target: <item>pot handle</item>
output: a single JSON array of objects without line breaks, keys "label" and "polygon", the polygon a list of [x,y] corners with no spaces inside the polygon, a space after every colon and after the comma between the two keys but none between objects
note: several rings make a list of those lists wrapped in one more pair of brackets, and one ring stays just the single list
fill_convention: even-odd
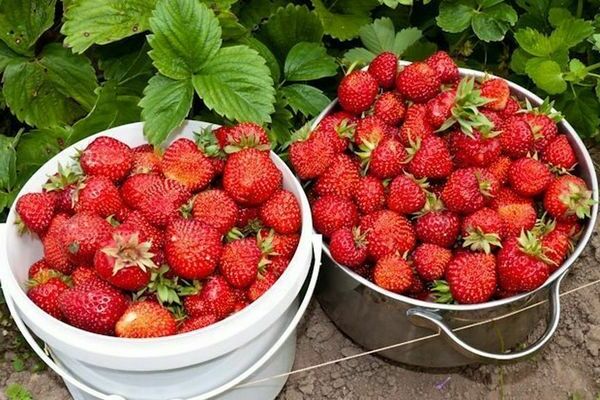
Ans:
[{"label": "pot handle", "polygon": [[[186,399],[188,400],[206,400],[223,393],[233,388],[249,377],[266,364],[281,347],[295,330],[306,310],[311,300],[315,288],[321,265],[322,235],[313,234],[312,237],[312,244],[314,256],[311,275],[305,295],[295,315],[283,333],[271,348],[257,361],[242,374],[217,388],[201,395]],[[5,299],[14,321],[24,338],[39,358],[64,380],[86,393],[101,400],[127,400],[122,396],[105,394],[95,389],[80,381],[64,368],[58,364],[51,358],[48,350],[41,347],[37,342],[17,312],[16,308],[11,297],[8,294]],[[172,399],[175,400],[184,400],[182,399]]]},{"label": "pot handle", "polygon": [[448,341],[460,352],[469,357],[486,362],[503,362],[520,360],[529,356],[535,353],[545,346],[552,337],[557,329],[560,317],[560,295],[559,291],[561,282],[566,274],[566,272],[552,284],[549,290],[550,304],[550,315],[548,324],[545,333],[534,343],[523,350],[517,352],[505,353],[491,353],[476,348],[470,345],[457,336],[452,329],[444,321],[442,316],[435,312],[426,310],[421,308],[412,308],[407,311],[407,315],[411,321],[416,325],[435,330],[443,334]]}]

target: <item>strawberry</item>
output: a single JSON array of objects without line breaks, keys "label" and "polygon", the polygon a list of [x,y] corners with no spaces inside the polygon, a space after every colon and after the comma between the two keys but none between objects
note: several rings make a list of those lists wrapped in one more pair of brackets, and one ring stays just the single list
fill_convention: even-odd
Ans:
[{"label": "strawberry", "polygon": [[66,321],[71,325],[77,328],[91,332],[107,335],[114,334],[116,324],[126,310],[129,302],[123,294],[116,290],[107,286],[103,287],[95,283],[87,283],[64,291],[58,298],[59,303],[59,307]]},{"label": "strawberry", "polygon": [[41,193],[28,193],[20,197],[16,204],[16,210],[18,217],[16,222],[19,227],[19,231],[23,232],[25,228],[39,234],[43,233],[48,229],[54,214],[56,206],[56,196],[52,193],[45,192]]},{"label": "strawberry", "polygon": [[249,286],[256,280],[259,269],[263,267],[263,262],[261,250],[258,246],[256,239],[252,238],[244,238],[225,244],[219,264],[220,272],[229,284],[237,288],[245,288]]},{"label": "strawberry", "polygon": [[332,258],[339,263],[348,267],[353,268],[358,267],[366,261],[368,255],[366,239],[366,235],[360,231],[360,228],[352,228],[344,227],[335,231],[331,236],[329,244],[329,248]]},{"label": "strawberry", "polygon": [[383,120],[374,115],[370,115],[358,120],[353,139],[354,143],[360,146],[360,145],[375,146],[384,139],[389,136],[389,128]]},{"label": "strawberry", "polygon": [[498,276],[498,285],[504,290],[514,292],[524,292],[533,290],[537,288],[545,282],[549,276],[549,266],[543,261],[544,257],[541,242],[529,231],[521,233],[519,237],[512,237],[507,240],[498,254],[498,262],[497,266]]},{"label": "strawberry", "polygon": [[338,100],[341,106],[344,110],[354,114],[359,114],[368,109],[373,103],[378,92],[378,87],[377,80],[372,75],[365,71],[354,71],[344,77],[337,88]]},{"label": "strawberry", "polygon": [[265,293],[269,289],[274,285],[277,280],[278,275],[271,271],[272,270],[267,270],[263,275],[259,274],[257,278],[246,290],[246,296],[248,300],[252,302],[255,301]]},{"label": "strawberry", "polygon": [[497,111],[501,111],[505,109],[508,100],[510,96],[510,89],[506,81],[500,78],[491,78],[493,79],[488,79],[481,84],[480,90],[483,97],[489,99],[489,102],[483,105],[483,107],[489,109]]},{"label": "strawberry", "polygon": [[31,280],[38,273],[42,271],[49,270],[53,270],[44,258],[43,258],[33,263],[29,268],[28,272],[28,276]]},{"label": "strawberry", "polygon": [[544,256],[549,260],[550,273],[552,273],[560,267],[567,256],[572,249],[572,244],[568,234],[556,229],[555,229],[541,237],[541,243]]},{"label": "strawberry", "polygon": [[379,286],[387,290],[397,293],[404,293],[410,288],[413,282],[413,271],[405,259],[401,257],[398,253],[392,253],[380,258],[377,262],[373,270],[373,281]]},{"label": "strawberry", "polygon": [[451,260],[447,267],[446,276],[453,299],[457,302],[463,304],[475,304],[487,302],[494,294],[496,287],[496,260],[494,255],[481,253],[465,252],[460,252]]},{"label": "strawberry", "polygon": [[314,190],[319,196],[332,195],[347,198],[351,198],[359,181],[360,175],[358,165],[348,156],[344,154],[340,154],[335,156],[333,161],[327,169],[317,180],[314,186]]},{"label": "strawberry", "polygon": [[453,168],[453,164],[450,152],[445,142],[442,138],[435,136],[428,136],[421,140],[417,139],[415,142],[411,143],[411,147],[407,150],[409,154],[409,162],[406,170],[419,179],[422,178],[439,179],[448,177],[452,172]]},{"label": "strawberry", "polygon": [[426,103],[428,121],[434,129],[438,129],[450,118],[451,118],[457,95],[456,90],[446,90],[437,95]]},{"label": "strawberry", "polygon": [[506,116],[501,112],[483,108],[480,110],[478,110],[482,115],[486,117],[491,124],[491,128],[495,129],[495,132],[501,132],[502,128],[504,124],[504,121],[511,117],[510,115]]},{"label": "strawberry", "polygon": [[528,230],[533,228],[535,224],[537,216],[535,209],[531,203],[510,203],[499,206],[497,209],[498,214],[502,221],[504,233],[506,237],[514,237],[519,235],[524,230]]},{"label": "strawberry", "polygon": [[64,274],[68,274],[72,271],[73,267],[69,257],[68,250],[64,247],[62,242],[65,223],[69,220],[69,216],[65,214],[57,214],[52,220],[46,234],[43,239],[42,242],[44,250],[44,259],[49,267],[58,271]]},{"label": "strawberry", "polygon": [[372,60],[368,68],[368,73],[373,76],[381,88],[388,89],[394,86],[398,65],[398,58],[393,52],[382,52]]},{"label": "strawberry", "polygon": [[[543,151],[549,142],[558,136],[558,128],[556,123],[552,116],[560,120],[559,114],[547,114],[538,109],[523,114],[523,118],[530,126],[534,136],[535,140],[534,146],[536,151]],[[551,104],[547,106],[551,108]],[[550,110],[545,108],[548,112]]]},{"label": "strawberry", "polygon": [[406,159],[408,155],[405,149],[399,141],[394,138],[389,138],[383,140],[374,147],[365,146],[361,146],[362,152],[357,153],[362,160],[363,167],[368,170],[369,174],[381,179],[392,178],[396,176],[402,172]]},{"label": "strawberry", "polygon": [[366,214],[376,211],[383,208],[386,200],[383,183],[378,178],[368,175],[361,177],[355,189],[353,197],[355,203],[361,213]]},{"label": "strawberry", "polygon": [[182,185],[174,180],[166,179],[162,179],[159,181],[155,181],[146,187],[139,201],[134,207],[141,212],[148,222],[157,227],[164,227],[172,220],[178,216],[180,208],[190,199],[191,195],[189,191]]},{"label": "strawberry", "polygon": [[191,332],[205,327],[213,324],[217,322],[217,319],[215,315],[210,314],[208,315],[204,315],[196,317],[188,318],[182,323],[177,332],[179,334]]},{"label": "strawberry", "polygon": [[65,212],[69,214],[74,214],[74,193],[81,182],[82,178],[80,168],[78,164],[71,166],[63,167],[59,162],[58,167],[58,172],[52,176],[49,177],[47,183],[43,185],[44,191],[56,193],[56,212]]},{"label": "strawberry", "polygon": [[95,253],[94,260],[94,267],[97,274],[117,288],[130,291],[139,291],[149,283],[151,270],[158,268],[151,258],[155,255],[149,251],[153,243],[148,241],[137,231],[126,228],[119,227],[112,236],[110,240],[103,244],[101,248]]},{"label": "strawberry", "polygon": [[214,170],[210,161],[197,146],[192,140],[185,138],[180,138],[171,143],[165,152],[161,161],[161,168],[165,177],[176,181],[185,187],[191,192],[195,192],[206,188],[214,176]]},{"label": "strawberry", "polygon": [[230,135],[231,127],[229,126],[220,126],[220,127],[212,131],[213,134],[220,148],[224,148],[228,143],[228,136]]},{"label": "strawberry", "polygon": [[582,227],[580,223],[576,220],[566,220],[564,221],[556,221],[555,230],[559,231],[564,233],[571,238],[577,237],[581,231]]},{"label": "strawberry", "polygon": [[355,204],[349,199],[331,195],[326,195],[319,198],[313,203],[311,208],[312,212],[314,228],[320,233],[326,237],[330,236],[333,232],[343,227],[351,227],[357,224],[358,220],[358,213]]},{"label": "strawberry", "polygon": [[91,176],[82,183],[75,194],[76,197],[75,208],[76,213],[88,213],[97,215],[103,218],[116,214],[119,210],[123,208],[123,203],[118,188],[107,178],[103,176]]},{"label": "strawberry", "polygon": [[232,198],[224,191],[219,189],[212,189],[201,192],[197,195],[194,200],[192,211],[193,218],[201,221],[214,228],[220,233],[224,235],[235,226],[238,218],[239,208]]},{"label": "strawberry", "polygon": [[227,148],[227,146],[233,146],[239,149],[251,147],[259,146],[261,150],[270,150],[270,142],[267,134],[264,128],[257,124],[252,122],[243,122],[229,128],[226,137],[226,145],[222,148]]},{"label": "strawberry", "polygon": [[413,266],[420,277],[427,281],[431,281],[441,279],[444,275],[448,264],[452,258],[452,252],[445,248],[434,244],[426,243],[422,243],[416,247],[413,253]]},{"label": "strawberry", "polygon": [[146,152],[132,152],[132,163],[131,174],[145,174],[152,173],[161,174],[161,156],[157,152],[153,151]]},{"label": "strawberry", "polygon": [[449,134],[448,138],[449,148],[457,168],[478,167],[487,167],[497,161],[501,153],[501,147],[500,140],[495,137],[487,137],[476,129],[471,135],[467,135],[461,131],[454,131]]},{"label": "strawberry", "polygon": [[459,77],[459,72],[458,67],[452,58],[445,51],[439,51],[428,57],[425,62],[438,74],[441,83],[454,83],[458,81]]},{"label": "strawberry", "polygon": [[577,159],[573,149],[565,135],[559,135],[549,141],[542,151],[542,161],[550,165],[553,169],[557,169],[560,171],[570,171],[574,169],[577,163]]},{"label": "strawberry", "polygon": [[442,247],[449,248],[454,244],[458,237],[460,229],[460,219],[458,215],[448,210],[440,210],[436,211],[431,211],[419,217],[415,225],[415,229],[417,237],[421,242],[435,244]]},{"label": "strawberry", "polygon": [[356,119],[353,115],[343,111],[339,111],[332,114],[327,115],[319,124],[316,130],[312,134],[316,140],[324,140],[324,142],[329,144],[328,148],[330,147],[334,153],[341,153],[345,151],[349,143],[349,139],[354,137],[354,133],[356,126]]},{"label": "strawberry", "polygon": [[496,210],[505,205],[516,204],[522,204],[529,205],[533,206],[533,200],[519,195],[510,188],[506,186],[502,186],[498,191],[495,196],[490,202],[490,208],[496,209]]},{"label": "strawberry", "polygon": [[474,251],[483,251],[488,255],[492,250],[491,246],[501,247],[501,241],[503,237],[504,224],[502,219],[495,210],[488,208],[483,208],[467,216],[463,221],[462,227],[463,247],[468,247]]},{"label": "strawberry", "polygon": [[494,175],[485,169],[477,168],[456,169],[448,178],[441,195],[441,199],[449,210],[458,213],[469,214],[474,212],[488,204],[490,199],[494,197],[499,190],[500,186]]},{"label": "strawberry", "polygon": [[503,118],[507,118],[513,115],[518,112],[521,108],[519,101],[512,97],[509,97],[506,104],[505,108],[501,111]]},{"label": "strawberry", "polygon": [[281,186],[282,180],[282,175],[273,162],[269,157],[269,153],[252,148],[248,148],[232,154],[227,159],[223,175],[223,187],[230,197],[232,197],[238,204],[246,206],[255,206],[263,203],[272,196],[275,191]]},{"label": "strawberry", "polygon": [[321,175],[330,165],[334,157],[334,149],[332,145],[315,131],[315,133],[306,139],[296,141],[290,145],[289,152],[290,161],[296,173],[300,179],[312,179]]},{"label": "strawberry", "polygon": [[424,189],[427,183],[423,180],[417,181],[410,177],[401,175],[394,178],[390,184],[387,199],[387,208],[400,214],[411,214],[419,211],[425,206],[427,198]]},{"label": "strawberry", "polygon": [[373,259],[378,260],[385,256],[397,251],[401,254],[411,250],[415,245],[416,240],[413,228],[409,221],[404,217],[391,210],[381,210],[367,215],[363,219],[360,224],[361,231],[366,233],[367,246],[369,254]]},{"label": "strawberry", "polygon": [[49,279],[44,282],[34,282],[32,286],[30,286],[27,292],[27,296],[40,308],[55,318],[61,320],[63,319],[62,313],[59,306],[59,296],[69,288],[67,284],[57,276]]},{"label": "strawberry", "polygon": [[110,239],[112,227],[107,221],[97,215],[85,213],[80,213],[71,217],[63,224],[61,240],[64,248],[67,252],[67,256],[71,263],[75,265],[91,265],[96,252],[104,243]]},{"label": "strawberry", "polygon": [[281,276],[285,271],[289,265],[290,261],[290,259],[285,257],[275,256],[276,257],[271,257],[269,260],[270,262],[268,266],[270,272],[271,271],[277,277]]},{"label": "strawberry", "polygon": [[99,176],[107,178],[111,181],[116,182],[124,178],[130,172],[132,165],[132,151],[127,145],[114,138],[102,136],[97,138],[89,144],[81,154],[79,160],[82,169],[85,174],[91,176]]},{"label": "strawberry", "polygon": [[130,338],[146,338],[161,337],[173,335],[177,332],[177,324],[175,319],[171,312],[157,303],[149,301],[143,301],[132,303],[126,310],[116,324],[115,329],[117,337]]},{"label": "strawberry", "polygon": [[175,219],[168,226],[165,234],[166,240],[164,248],[167,261],[173,272],[178,276],[185,279],[201,279],[211,274],[215,269],[221,256],[223,249],[221,241],[221,234],[214,228],[198,220],[191,220]]},{"label": "strawberry", "polygon": [[226,280],[222,276],[216,275],[207,279],[203,284],[198,294],[185,297],[184,304],[186,313],[192,318],[210,315],[214,315],[218,321],[226,317],[233,312],[235,304],[235,299],[232,288]]},{"label": "strawberry", "polygon": [[512,162],[510,158],[506,156],[501,155],[501,156],[497,158],[494,162],[489,165],[488,169],[496,178],[500,184],[504,185],[508,178],[508,173],[510,166]]},{"label": "strawberry", "polygon": [[94,268],[88,267],[78,267],[73,270],[71,275],[71,279],[74,287],[80,286],[87,282],[91,280],[100,279],[95,272]]},{"label": "strawberry", "polygon": [[259,213],[261,219],[265,225],[274,229],[277,233],[284,234],[291,234],[299,231],[301,227],[301,211],[296,197],[290,192],[286,190],[279,190],[270,197],[261,207]]},{"label": "strawberry", "polygon": [[117,229],[119,231],[127,231],[126,230],[139,232],[140,236],[145,241],[152,242],[149,251],[155,254],[154,260],[158,265],[157,256],[164,244],[164,232],[151,225],[143,215],[138,211],[130,211],[124,221]]},{"label": "strawberry", "polygon": [[237,227],[244,228],[255,223],[258,219],[259,215],[259,207],[239,207],[239,210],[236,225]]},{"label": "strawberry", "polygon": [[416,142],[423,139],[428,136],[432,136],[434,129],[431,125],[428,119],[427,107],[423,104],[412,104],[406,109],[405,120],[400,129],[398,137],[401,142],[404,146],[409,146],[412,142]]},{"label": "strawberry", "polygon": [[397,76],[396,81],[396,90],[405,98],[416,103],[423,103],[432,98],[440,91],[441,80],[436,71],[427,64],[422,62],[416,62],[403,68]]},{"label": "strawberry", "polygon": [[[271,255],[283,258],[288,260],[292,258],[299,243],[300,235],[296,233],[286,235],[277,233],[273,230],[262,229],[257,234],[258,243],[261,248],[265,247],[273,249]],[[269,243],[263,244],[266,240]]]},{"label": "strawberry", "polygon": [[513,161],[508,172],[508,182],[516,193],[522,196],[529,197],[533,197],[543,193],[553,179],[553,175],[546,165],[536,159],[527,157]]},{"label": "strawberry", "polygon": [[406,111],[406,107],[400,95],[395,92],[386,92],[377,98],[374,104],[374,116],[389,125],[394,126],[398,126],[403,119]]},{"label": "strawberry", "polygon": [[534,149],[534,138],[533,133],[528,123],[518,114],[507,119],[502,127],[502,132],[499,136],[502,151],[511,158],[516,159],[524,157]]},{"label": "strawberry", "polygon": [[583,179],[570,175],[556,177],[549,185],[544,196],[544,206],[549,215],[559,220],[572,219],[578,218],[583,219],[590,216],[592,205],[596,203],[592,198],[592,193]]},{"label": "strawberry", "polygon": [[135,209],[144,197],[144,194],[147,188],[162,181],[162,179],[158,174],[148,173],[139,173],[141,174],[136,174],[129,177],[124,181],[119,190],[124,204]]}]

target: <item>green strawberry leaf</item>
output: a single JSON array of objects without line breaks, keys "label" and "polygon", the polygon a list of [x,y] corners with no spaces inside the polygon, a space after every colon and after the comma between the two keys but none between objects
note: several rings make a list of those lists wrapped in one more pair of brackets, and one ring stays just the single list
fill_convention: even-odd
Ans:
[{"label": "green strawberry leaf", "polygon": [[526,72],[525,70],[527,62],[533,57],[531,55],[521,48],[516,48],[512,55],[510,66],[513,71],[519,74],[525,74]]},{"label": "green strawberry leaf", "polygon": [[324,47],[316,43],[300,42],[293,47],[289,52],[286,58],[284,68],[284,75],[286,80],[291,81],[302,81],[313,80],[336,75],[337,71],[337,65],[334,58],[328,55]]},{"label": "green strawberry leaf", "polygon": [[154,145],[159,145],[167,138],[172,131],[180,125],[188,114],[191,108],[194,92],[191,80],[174,80],[159,74],[151,78],[144,92],[144,98],[140,101],[139,105],[142,109],[141,115],[144,122],[144,132],[145,136],[150,143]]},{"label": "green strawberry leaf", "polygon": [[104,44],[111,43],[147,30],[149,26],[149,19],[156,4],[156,0],[105,0],[101,1],[89,0],[74,0],[65,11],[65,21],[61,31],[66,36],[65,44],[70,47],[77,53],[81,53],[94,44]]},{"label": "green strawberry leaf", "polygon": [[230,11],[222,10],[217,13],[217,17],[222,30],[222,37],[224,41],[231,41],[239,39],[244,36],[248,34],[247,28],[239,22],[238,18],[235,14]]},{"label": "green strawberry leaf", "polygon": [[563,20],[552,33],[549,39],[556,48],[569,49],[577,45],[588,38],[588,37],[594,33],[594,29],[590,21],[585,21],[582,19],[572,18],[567,20]]},{"label": "green strawberry leaf", "polygon": [[435,43],[428,41],[424,39],[421,39],[406,49],[402,55],[403,59],[411,61],[419,61],[425,59],[431,55],[432,55],[439,49]]},{"label": "green strawberry leaf", "polygon": [[71,128],[54,127],[50,128],[35,129],[23,134],[17,146],[16,150],[17,156],[16,161],[16,165],[18,180],[18,185],[22,185],[47,161],[66,147],[68,139],[71,133]]},{"label": "green strawberry leaf", "polygon": [[[472,28],[477,37],[486,42],[499,41],[503,40],[507,32],[511,26],[514,26],[518,18],[517,14],[513,7],[504,3],[503,3],[493,5],[488,7],[481,5],[485,8],[479,12],[474,14],[472,18]],[[490,5],[492,4],[488,1]]]},{"label": "green strawberry leaf", "polygon": [[538,87],[550,94],[556,94],[564,92],[567,88],[567,84],[564,79],[560,65],[556,61],[536,57],[529,60],[526,64],[525,70],[526,72]]},{"label": "green strawberry leaf", "polygon": [[362,26],[359,30],[359,36],[366,49],[373,53],[378,54],[385,51],[390,51],[394,48],[395,32],[394,24],[390,18],[384,17],[373,21],[373,23]]},{"label": "green strawberry leaf", "polygon": [[222,11],[226,11],[230,9],[238,0],[200,0],[201,2],[205,4],[209,7],[216,10]]},{"label": "green strawberry leaf", "polygon": [[421,30],[413,27],[400,30],[396,35],[394,41],[394,45],[390,50],[394,52],[396,55],[401,56],[405,53],[406,50],[417,43],[423,36]]},{"label": "green strawberry leaf", "polygon": [[355,48],[347,51],[344,55],[343,60],[345,64],[350,65],[355,63],[359,65],[365,65],[371,62],[376,56],[376,54],[364,48]]},{"label": "green strawberry leaf", "polygon": [[237,14],[238,14],[241,24],[247,27],[248,29],[253,30],[264,20],[270,17],[273,13],[275,9],[276,11],[279,7],[283,7],[287,4],[285,0],[252,0],[242,3],[242,4]]},{"label": "green strawberry leaf", "polygon": [[336,13],[332,12],[325,6],[321,0],[311,0],[315,8],[315,11],[322,23],[326,34],[336,39],[343,41],[352,39],[358,36],[360,27],[370,22],[371,20],[368,14],[362,13],[352,14],[354,13]]},{"label": "green strawberry leaf", "polygon": [[331,101],[321,90],[313,86],[302,84],[294,84],[283,87],[281,90],[282,95],[295,113],[300,112],[304,115],[309,117],[318,115]]},{"label": "green strawberry leaf", "polygon": [[260,56],[266,60],[266,64],[269,69],[274,82],[280,82],[281,76],[281,69],[277,60],[271,51],[267,46],[257,39],[253,37],[247,37],[240,41],[240,42],[257,51]]},{"label": "green strawberry leaf", "polygon": [[165,76],[174,79],[187,79],[197,72],[216,55],[221,45],[221,28],[218,20],[214,13],[205,5],[195,0],[159,0],[150,20],[152,34],[147,37],[152,49],[149,54],[153,61],[156,68]]},{"label": "green strawberry leaf", "polygon": [[436,19],[438,26],[446,32],[453,33],[457,33],[462,32],[469,27],[474,14],[475,2],[471,0],[464,0],[456,2],[441,2],[439,9],[439,14]]},{"label": "green strawberry leaf", "polygon": [[51,27],[54,21],[54,17],[56,0],[4,0],[0,2],[0,39],[10,48],[18,54],[27,55],[33,55],[32,47],[40,36]]},{"label": "green strawberry leaf", "polygon": [[550,9],[548,13],[548,21],[552,27],[556,28],[561,24],[563,20],[569,20],[573,18],[572,14],[569,10],[565,8],[556,7]]},{"label": "green strawberry leaf", "polygon": [[274,105],[275,110],[271,117],[272,117],[271,129],[268,131],[270,141],[274,143],[281,144],[287,143],[290,139],[290,131],[292,127],[292,120],[293,116],[287,107],[288,105],[286,99],[281,96],[277,96],[277,99]]},{"label": "green strawberry leaf", "polygon": [[569,65],[569,72],[564,75],[564,79],[571,82],[578,83],[582,81],[587,77],[588,73],[587,69],[585,64],[575,58],[570,60]]},{"label": "green strawberry leaf", "polygon": [[517,42],[522,50],[534,56],[541,57],[546,57],[556,50],[553,42],[548,37],[534,29],[530,28],[518,30],[514,35]]},{"label": "green strawberry leaf", "polygon": [[11,137],[0,135],[0,189],[4,188],[10,190],[15,184],[17,179],[16,158],[16,146],[18,141],[13,137]]},{"label": "green strawberry leaf", "polygon": [[122,95],[127,94],[140,97],[150,78],[156,73],[148,54],[149,46],[145,40],[140,46],[117,46],[116,44],[104,46],[100,52],[99,65],[100,69],[104,72],[104,78],[108,80],[117,82],[119,87],[119,93]]},{"label": "green strawberry leaf", "polygon": [[209,109],[231,120],[250,121],[259,123],[270,122],[270,114],[274,111],[275,93],[271,76],[263,58],[255,50],[243,45],[222,48],[192,79],[194,88]]},{"label": "green strawberry leaf", "polygon": [[556,104],[556,108],[560,110],[564,115],[566,120],[570,122],[581,137],[597,137],[600,123],[600,104],[591,87],[574,86],[572,90],[565,91],[557,100]]},{"label": "green strawberry leaf", "polygon": [[24,61],[25,58],[12,50],[7,46],[4,42],[0,41],[0,72],[1,74],[9,63],[13,62],[17,62]]}]

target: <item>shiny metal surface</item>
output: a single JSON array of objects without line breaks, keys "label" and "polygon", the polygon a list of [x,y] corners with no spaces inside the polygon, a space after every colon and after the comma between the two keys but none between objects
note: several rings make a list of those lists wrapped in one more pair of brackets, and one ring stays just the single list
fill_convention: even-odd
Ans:
[{"label": "shiny metal surface", "polygon": [[[440,336],[382,352],[382,356],[398,362],[425,367],[449,367],[481,362],[516,361],[529,356],[539,350],[550,340],[558,325],[560,314],[560,300],[558,294],[560,283],[591,237],[598,213],[598,204],[594,204],[591,217],[586,223],[580,239],[573,252],[559,269],[539,288],[534,291],[503,299],[475,305],[435,304],[396,294],[383,289],[345,267],[333,261],[326,246],[324,246],[324,264],[317,289],[317,297],[325,312],[340,329],[353,340],[369,350],[387,346],[440,332]],[[598,184],[595,170],[590,156],[585,146],[568,122],[563,120],[559,125],[559,130],[567,135],[579,161],[578,172],[592,190],[594,200],[598,201]],[[542,104],[542,99],[516,84],[509,82],[513,94],[522,99],[528,98],[532,105]],[[524,345],[529,335],[543,318],[547,321],[545,332],[532,345]],[[313,127],[325,116],[335,108],[337,101],[333,101],[315,120]],[[483,77],[485,73],[461,68],[461,76]],[[453,332],[456,328],[491,319],[495,321]],[[547,304],[526,309],[530,305],[549,299]],[[516,352],[506,352],[520,343],[524,347]],[[507,317],[503,317],[522,309],[526,310]]]}]

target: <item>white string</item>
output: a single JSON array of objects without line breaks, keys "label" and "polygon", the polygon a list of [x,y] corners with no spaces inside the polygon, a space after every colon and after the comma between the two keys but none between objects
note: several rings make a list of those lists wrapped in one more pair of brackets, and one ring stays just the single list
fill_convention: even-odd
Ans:
[{"label": "white string", "polygon": [[[441,334],[438,332],[403,342],[386,346],[345,357],[328,361],[318,364],[301,368],[285,373],[259,379],[236,386],[238,387],[245,387],[272,380],[282,378],[316,369],[354,359],[366,356],[372,354],[408,345],[438,337]],[[504,319],[544,304],[549,300],[543,300],[536,303],[531,304],[525,307],[500,316],[462,326],[452,330],[456,332]],[[560,293],[559,298],[576,292],[600,283],[600,278],[573,289]]]}]

